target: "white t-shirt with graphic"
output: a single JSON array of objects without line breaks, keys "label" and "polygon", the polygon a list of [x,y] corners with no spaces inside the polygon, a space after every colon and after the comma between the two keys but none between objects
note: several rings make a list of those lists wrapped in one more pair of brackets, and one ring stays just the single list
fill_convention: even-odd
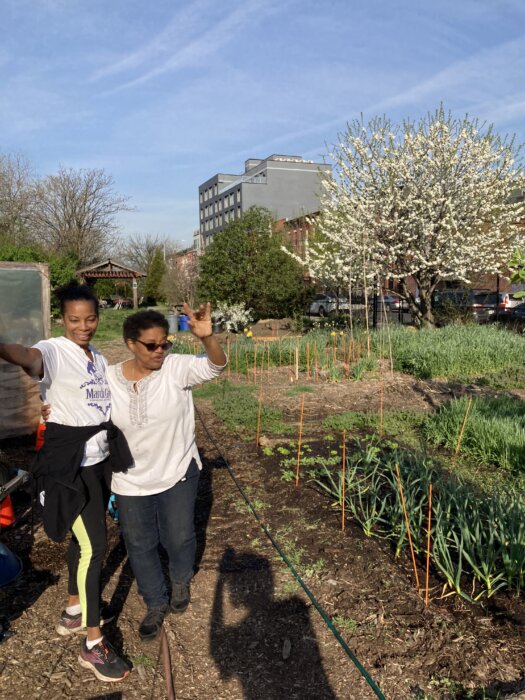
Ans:
[{"label": "white t-shirt with graphic", "polygon": [[[48,421],[70,426],[85,426],[96,425],[109,419],[111,405],[110,392],[106,379],[107,360],[90,345],[89,349],[93,357],[92,362],[81,347],[65,337],[61,337],[41,341],[33,346],[43,354],[44,375],[40,383],[40,390],[43,400],[51,405],[51,412]],[[87,441],[82,466],[88,466],[104,460],[109,454],[106,431],[101,431]]]}]

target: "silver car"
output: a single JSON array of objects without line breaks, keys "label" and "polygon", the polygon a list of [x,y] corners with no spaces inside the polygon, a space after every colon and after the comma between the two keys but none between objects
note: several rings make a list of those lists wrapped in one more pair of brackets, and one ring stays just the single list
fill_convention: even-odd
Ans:
[{"label": "silver car", "polygon": [[318,293],[308,307],[308,313],[311,315],[315,315],[324,316],[336,313],[338,311],[349,311],[349,302],[347,298],[343,297],[338,298],[333,295],[325,293]]}]

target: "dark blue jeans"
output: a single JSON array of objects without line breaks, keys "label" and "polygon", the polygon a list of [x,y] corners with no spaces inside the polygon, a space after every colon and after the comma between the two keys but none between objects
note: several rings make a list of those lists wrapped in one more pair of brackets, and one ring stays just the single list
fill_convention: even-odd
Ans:
[{"label": "dark blue jeans", "polygon": [[185,477],[171,488],[161,493],[145,496],[116,496],[120,524],[132,568],[136,578],[139,592],[149,609],[164,607],[169,602],[169,598],[159,553],[159,542],[168,553],[170,578],[174,582],[188,583],[193,575],[196,547],[196,540],[194,522],[194,511],[200,472],[194,458],[189,466]]}]

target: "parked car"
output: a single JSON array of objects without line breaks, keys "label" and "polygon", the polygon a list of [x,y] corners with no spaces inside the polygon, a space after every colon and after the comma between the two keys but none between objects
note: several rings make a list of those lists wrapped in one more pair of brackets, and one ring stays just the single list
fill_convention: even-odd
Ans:
[{"label": "parked car", "polygon": [[[396,294],[392,293],[388,293],[383,295],[383,300],[386,307],[391,311],[399,311],[400,307],[404,311],[408,311],[409,307],[407,301],[403,299]],[[379,302],[381,305],[381,298],[379,298]]]},{"label": "parked car", "polygon": [[512,312],[512,316],[516,321],[525,322],[525,303],[522,302],[513,308]]},{"label": "parked car", "polygon": [[308,308],[308,314],[313,315],[325,316],[327,315],[336,313],[338,311],[349,311],[349,300],[345,297],[339,297],[326,293],[317,293]]},{"label": "parked car", "polygon": [[512,294],[505,292],[495,293],[497,292],[491,292],[487,294],[476,294],[473,305],[475,317],[481,321],[510,318],[514,317],[514,311],[521,305],[521,300],[513,298]]}]

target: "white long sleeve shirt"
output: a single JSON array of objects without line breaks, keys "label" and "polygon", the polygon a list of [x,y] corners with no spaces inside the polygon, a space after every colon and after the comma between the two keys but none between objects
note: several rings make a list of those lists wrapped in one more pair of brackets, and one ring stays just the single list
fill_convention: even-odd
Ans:
[{"label": "white long sleeve shirt", "polygon": [[113,423],[123,431],[134,459],[134,466],[125,473],[114,473],[112,479],[112,490],[115,494],[134,496],[152,495],[169,489],[184,477],[192,458],[202,467],[195,440],[195,425],[192,386],[217,377],[224,368],[212,364],[205,355],[189,355],[169,354],[160,368],[137,382],[128,380],[123,376],[122,363],[108,367],[107,378],[111,393],[111,416]]}]

